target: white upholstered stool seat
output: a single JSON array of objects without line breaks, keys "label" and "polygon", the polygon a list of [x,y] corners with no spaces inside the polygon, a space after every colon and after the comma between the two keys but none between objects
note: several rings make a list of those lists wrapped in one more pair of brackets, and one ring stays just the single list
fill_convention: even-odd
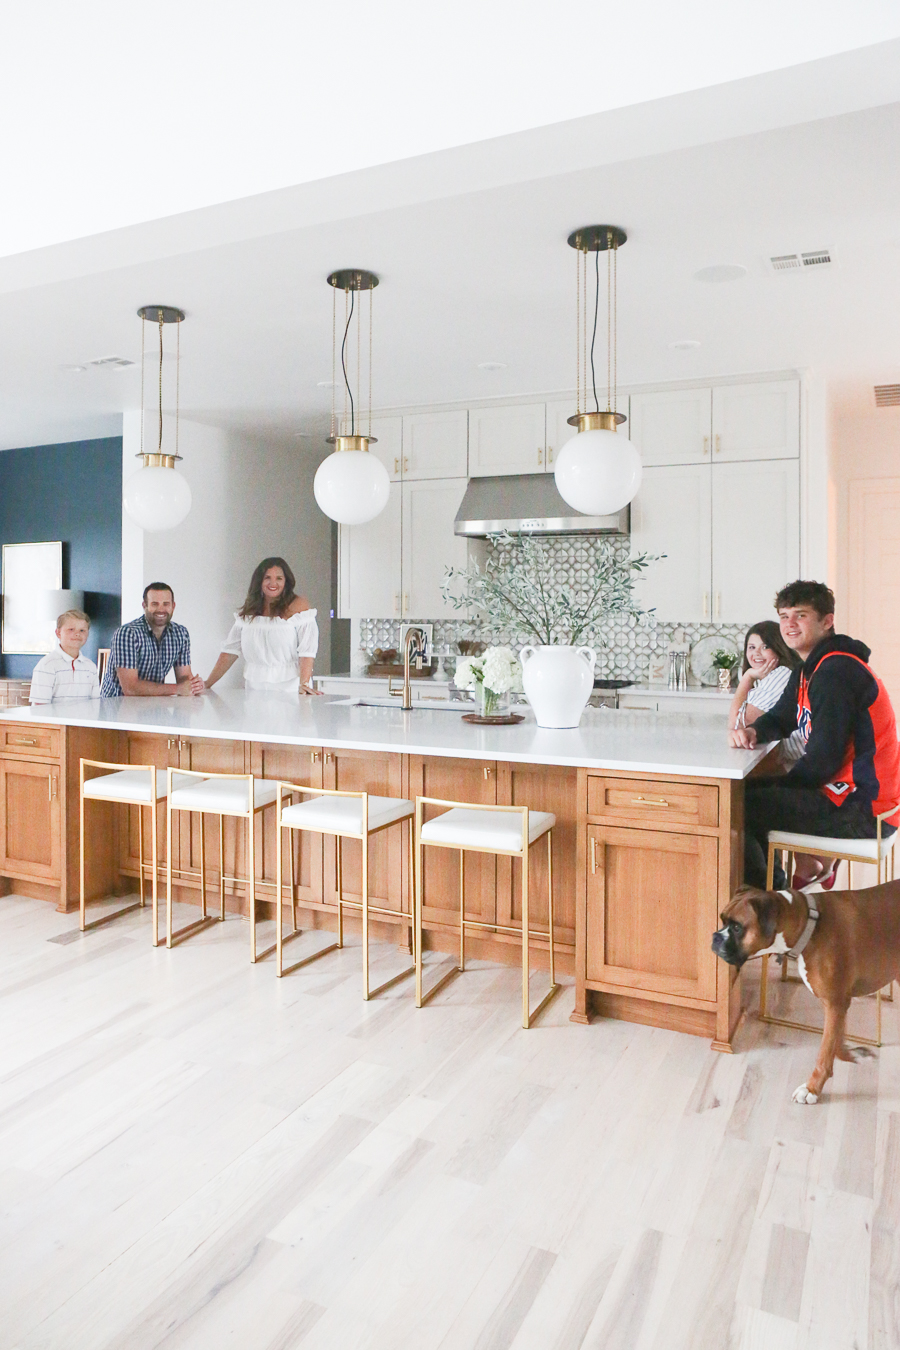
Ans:
[{"label": "white upholstered stool seat", "polygon": [[[467,928],[520,936],[522,945],[522,1023],[526,1030],[558,990],[555,975],[552,856],[552,831],[557,819],[553,813],[533,810],[523,806],[475,805],[419,796],[416,801],[416,933],[414,946],[416,962],[416,1006],[420,1008],[437,993],[446,981],[465,969],[465,940]],[[459,849],[459,959],[457,967],[442,977],[427,993],[423,993],[422,931],[423,923],[423,847]],[[522,859],[521,923],[514,924],[471,918],[465,913],[465,851],[485,852]],[[529,874],[531,847],[546,835],[547,843],[548,901],[548,923],[546,931],[532,929],[529,910]],[[535,1010],[530,1009],[530,939],[548,940],[550,988]],[[428,805],[449,808],[426,821],[423,812]],[[442,897],[437,903],[444,909],[446,905]]]},{"label": "white upholstered stool seat", "polygon": [[[507,854],[521,854],[523,846],[523,820],[521,811],[485,811],[471,808],[455,807],[423,824],[421,830],[422,843],[438,843],[464,849],[480,849]],[[533,844],[556,825],[556,816],[552,813],[529,810],[528,815],[528,844]]]},{"label": "white upholstered stool seat", "polygon": [[[361,838],[363,827],[363,805],[360,797],[335,797],[322,795],[284,807],[281,814],[282,824],[294,828],[332,834],[339,836]],[[414,813],[414,802],[410,800],[369,795],[367,817],[368,829],[370,833],[393,823],[412,817]]]},{"label": "white upholstered stool seat", "polygon": [[[85,931],[104,924],[145,904],[144,892],[146,864],[144,858],[144,828],[143,807],[150,808],[151,830],[151,880],[153,923],[153,945],[158,946],[158,826],[156,806],[166,798],[168,790],[166,772],[151,766],[129,766],[125,768],[113,763],[80,759],[80,930]],[[89,923],[86,918],[84,803],[92,801],[138,807],[138,858],[139,900]],[[85,778],[85,769],[106,771],[91,778]],[[184,775],[184,783],[191,781]]]},{"label": "white upholstered stool seat", "polygon": [[[257,950],[257,920],[256,897],[257,886],[272,886],[255,878],[255,816],[276,802],[278,786],[277,781],[257,778],[251,773],[229,773],[198,771],[176,771],[168,769],[167,830],[167,944],[169,948],[199,932],[211,923],[225,920],[225,881],[247,885],[249,898],[250,944],[251,963],[275,951],[275,943],[262,952]],[[176,811],[199,813],[201,817],[199,836],[200,848],[200,872],[172,867],[172,813]],[[208,814],[218,816],[219,868],[219,914],[218,921],[207,915],[207,889],[204,815]],[[226,816],[247,821],[247,877],[225,875],[224,820]],[[173,873],[180,878],[199,879],[201,918],[177,931],[173,931]]]},{"label": "white upholstered stool seat", "polygon": [[[894,852],[900,830],[887,834],[883,833],[885,822],[896,823],[900,807],[895,806],[875,817],[876,837],[870,839],[830,837],[777,830],[769,830],[766,889],[773,890],[775,855],[779,850],[783,853],[788,882],[790,884],[794,855],[799,853],[827,857],[837,861],[846,861],[848,865],[848,889],[852,889],[852,865],[860,862],[877,867],[877,885],[894,878]],[[763,956],[760,983],[759,1019],[767,1023],[821,1034],[823,1028],[771,1015],[768,1011],[768,956]],[[846,1039],[878,1047],[882,1044],[881,1015],[882,991],[876,993],[876,1035],[875,1040],[846,1032]],[[782,961],[781,982],[788,982],[788,956]],[[886,997],[892,997],[892,987]]]},{"label": "white upholstered stool seat", "polygon": [[[281,977],[343,946],[343,915],[347,907],[361,912],[363,997],[367,1000],[415,971],[415,965],[403,970],[374,989],[369,987],[369,916],[374,913],[380,919],[403,924],[407,929],[411,949],[413,937],[413,829],[414,803],[406,799],[381,796],[361,791],[346,791],[279,782],[277,786],[277,843],[276,974]],[[337,922],[337,940],[286,967],[283,963],[283,946],[301,935],[296,922],[296,891],[294,849],[289,837],[292,829],[334,836]],[[369,898],[368,849],[371,836],[402,822],[407,822],[409,865],[409,911],[370,904]],[[360,901],[348,900],[343,895],[343,863],[341,841],[345,839],[359,840],[362,848]],[[292,931],[286,937],[283,932],[282,908],[283,894],[283,839],[286,832],[289,840]],[[302,800],[285,805],[285,798],[299,795]]]},{"label": "white upholstered stool seat", "polygon": [[[150,805],[154,799],[152,793],[152,778],[150,768],[133,768],[110,773],[84,781],[84,798],[96,800],[116,801],[136,805],[141,804]],[[166,779],[162,772],[157,772],[156,800],[164,799],[168,791]],[[173,778],[173,787],[182,787],[196,781],[186,774],[174,773]]]},{"label": "white upholstered stool seat", "polygon": [[889,857],[897,841],[897,832],[871,839],[860,839],[827,837],[782,831],[769,831],[769,846],[793,852],[834,856],[841,860],[865,862],[875,865]]},{"label": "white upholstered stool seat", "polygon": [[[223,815],[246,815],[250,807],[250,775],[238,777],[210,777],[201,779],[188,779],[186,775],[178,774],[173,776],[172,808]],[[253,809],[258,810],[273,803],[276,799],[277,785],[275,781],[252,778]],[[185,785],[174,788],[175,777],[187,780]]]}]

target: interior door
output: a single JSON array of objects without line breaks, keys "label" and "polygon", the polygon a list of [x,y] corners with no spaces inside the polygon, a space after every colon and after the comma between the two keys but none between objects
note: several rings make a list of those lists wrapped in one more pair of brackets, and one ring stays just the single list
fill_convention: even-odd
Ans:
[{"label": "interior door", "polygon": [[640,490],[632,504],[632,552],[665,555],[649,566],[645,575],[635,586],[636,600],[643,609],[654,609],[659,620],[683,622],[709,620],[712,583],[711,554],[711,471],[708,464],[652,467],[645,469]]},{"label": "interior door", "polygon": [[346,618],[399,618],[401,601],[401,518],[402,484],[392,482],[388,504],[384,510],[371,521],[361,525],[339,526],[339,580],[340,616]]},{"label": "interior door", "polygon": [[775,617],[773,603],[776,592],[799,575],[799,461],[777,460],[715,464],[712,469],[713,573],[713,618],[724,622],[748,624]]},{"label": "interior door", "polygon": [[402,521],[402,590],[401,611],[404,618],[430,619],[463,617],[462,612],[454,610],[443,598],[441,587],[449,567],[465,568],[467,561],[467,540],[454,534],[454,520],[466,488],[466,479],[456,479],[404,482]]},{"label": "interior door", "polygon": [[900,628],[894,619],[900,612],[900,477],[851,481],[849,509],[849,598],[848,631],[871,646],[873,667],[887,687],[895,708],[900,710]]}]

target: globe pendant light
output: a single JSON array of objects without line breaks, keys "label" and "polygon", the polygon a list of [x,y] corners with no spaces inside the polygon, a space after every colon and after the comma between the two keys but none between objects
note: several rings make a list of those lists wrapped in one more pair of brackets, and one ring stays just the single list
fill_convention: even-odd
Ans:
[{"label": "globe pendant light", "polygon": [[[186,316],[182,310],[168,306],[150,305],[137,310],[142,323],[141,380],[141,447],[137,456],[143,460],[143,467],[124,484],[123,503],[128,514],[145,530],[150,532],[167,530],[181,523],[189,513],[192,500],[190,487],[184,478],[175,468],[175,463],[182,458],[178,453],[180,382],[180,325]],[[157,323],[159,335],[158,430],[156,451],[150,452],[144,449],[144,388],[145,326],[147,321]],[[163,339],[164,325],[176,323],[175,420],[173,453],[163,449]]]},{"label": "globe pendant light", "polygon": [[[554,474],[559,493],[570,506],[587,515],[613,515],[633,500],[641,484],[642,466],[638,450],[626,437],[617,435],[617,426],[627,420],[616,408],[616,324],[617,250],[628,239],[624,231],[617,226],[592,225],[573,232],[567,241],[577,252],[577,411],[566,420],[578,431],[558,452]],[[600,289],[599,252],[607,252],[607,407],[601,411],[596,388],[595,351]],[[588,348],[587,321],[587,258],[592,251],[595,259],[595,290],[593,327]],[[591,380],[589,397],[587,375],[589,350]],[[587,406],[593,400],[593,411]]]},{"label": "globe pendant light", "polygon": [[[372,344],[372,292],[378,284],[377,275],[361,269],[341,269],[329,275],[326,282],[333,287],[332,363],[332,401],[331,434],[327,441],[336,448],[320,465],[314,478],[314,496],[322,512],[340,524],[353,525],[370,521],[383,511],[389,500],[390,480],[385,464],[368,450],[376,440],[371,434]],[[360,384],[361,380],[360,346],[362,295],[368,292],[368,394],[365,433],[361,432]],[[344,411],[338,428],[335,399],[337,348],[337,290],[343,290],[345,298],[345,321],[340,351],[344,391]],[[356,319],[356,341],[355,398],[348,367],[350,336],[354,315]]]}]

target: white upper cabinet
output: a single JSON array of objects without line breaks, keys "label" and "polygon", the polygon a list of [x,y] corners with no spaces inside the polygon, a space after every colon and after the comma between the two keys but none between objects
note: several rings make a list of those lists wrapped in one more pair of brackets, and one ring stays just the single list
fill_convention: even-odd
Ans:
[{"label": "white upper cabinet", "polygon": [[563,445],[577,433],[577,428],[567,425],[567,418],[576,412],[576,401],[574,395],[567,399],[546,403],[546,444],[545,467],[548,472],[554,472],[556,458]]},{"label": "white upper cabinet", "polygon": [[370,452],[376,455],[385,464],[392,481],[399,481],[402,475],[403,437],[403,417],[391,417],[373,418],[371,422],[371,435],[377,438],[377,443],[370,446]]},{"label": "white upper cabinet", "polygon": [[467,540],[454,534],[454,521],[466,487],[465,479],[408,481],[403,484],[402,537],[402,580],[401,617],[419,619],[464,618],[465,614],[445,604],[441,591],[447,568],[453,566],[464,568],[467,562]]},{"label": "white upper cabinet", "polygon": [[545,404],[541,403],[469,410],[469,476],[483,476],[542,472],[545,468]]},{"label": "white upper cabinet", "polygon": [[654,466],[645,470],[641,487],[631,506],[633,556],[643,553],[667,555],[648,567],[645,577],[635,584],[635,597],[641,609],[655,609],[656,617],[663,621],[687,622],[709,620],[711,603],[711,474],[709,465]]},{"label": "white upper cabinet", "polygon": [[773,603],[776,592],[799,576],[799,461],[759,462],[715,464],[712,471],[713,571],[713,619],[725,622],[747,624],[775,618]]},{"label": "white upper cabinet", "polygon": [[800,397],[799,380],[764,382],[715,387],[712,392],[712,412],[714,445],[713,462],[725,461],[786,459],[799,457],[800,423]]},{"label": "white upper cabinet", "polygon": [[634,394],[630,399],[630,438],[639,449],[645,466],[710,463],[711,454],[711,419],[712,397],[710,388]]},{"label": "white upper cabinet", "polygon": [[391,484],[388,505],[380,514],[365,524],[339,527],[339,588],[340,616],[346,618],[381,618],[400,617],[402,598],[401,559],[401,508],[402,488],[400,484]]},{"label": "white upper cabinet", "polygon": [[405,479],[437,479],[466,477],[468,472],[468,412],[460,411],[416,413],[403,418],[403,438],[402,471]]}]

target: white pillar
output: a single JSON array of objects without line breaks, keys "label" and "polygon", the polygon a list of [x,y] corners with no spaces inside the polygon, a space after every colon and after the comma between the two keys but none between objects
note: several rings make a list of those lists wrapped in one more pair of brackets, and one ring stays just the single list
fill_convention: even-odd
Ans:
[{"label": "white pillar", "polygon": [[[123,623],[137,617],[141,611],[144,582],[144,531],[128,514],[122,507],[122,580],[121,614]],[[122,470],[123,488],[128,479],[142,467],[138,454],[140,450],[141,411],[135,410],[123,412],[123,461]]]}]

